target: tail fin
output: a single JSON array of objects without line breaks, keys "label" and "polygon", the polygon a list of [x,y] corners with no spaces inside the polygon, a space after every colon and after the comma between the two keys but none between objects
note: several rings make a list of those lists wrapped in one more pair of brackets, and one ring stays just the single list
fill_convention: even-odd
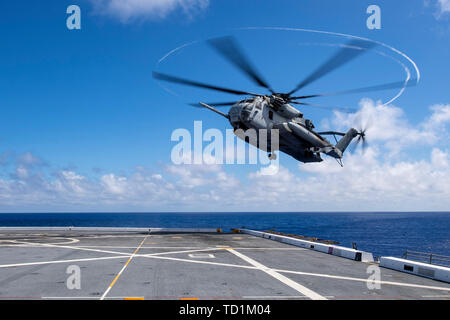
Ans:
[{"label": "tail fin", "polygon": [[354,138],[358,136],[359,132],[356,129],[352,128],[345,135],[336,145],[336,148],[340,150],[343,154],[347,148]]}]

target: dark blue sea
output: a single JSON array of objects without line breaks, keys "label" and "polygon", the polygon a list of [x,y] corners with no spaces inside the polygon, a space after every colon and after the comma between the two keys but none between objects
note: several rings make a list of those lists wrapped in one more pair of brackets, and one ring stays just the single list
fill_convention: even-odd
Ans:
[{"label": "dark blue sea", "polygon": [[450,256],[450,212],[398,213],[373,213],[367,212],[361,213],[353,212],[351,213],[52,213],[0,214],[0,226],[69,226],[88,227],[92,226],[103,227],[186,227],[221,228],[225,231],[235,228],[245,227],[249,229],[262,230],[271,230],[338,241],[341,245],[350,247],[354,241],[360,250],[371,252],[376,256],[387,255],[400,257],[407,250],[435,253]]}]

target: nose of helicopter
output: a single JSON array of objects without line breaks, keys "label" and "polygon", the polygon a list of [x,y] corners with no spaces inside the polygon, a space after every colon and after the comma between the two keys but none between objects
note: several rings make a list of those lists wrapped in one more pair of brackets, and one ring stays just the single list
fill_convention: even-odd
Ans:
[{"label": "nose of helicopter", "polygon": [[234,128],[234,124],[236,124],[240,122],[240,118],[241,110],[242,109],[240,105],[235,105],[231,107],[228,113],[230,122],[233,126]]}]

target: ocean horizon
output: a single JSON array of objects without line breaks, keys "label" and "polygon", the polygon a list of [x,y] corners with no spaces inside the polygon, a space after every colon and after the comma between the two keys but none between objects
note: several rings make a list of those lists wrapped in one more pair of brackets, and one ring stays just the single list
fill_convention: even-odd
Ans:
[{"label": "ocean horizon", "polygon": [[343,246],[351,247],[352,243],[356,243],[358,249],[370,252],[377,256],[388,256],[401,257],[406,250],[417,251],[450,256],[450,212],[271,212],[163,212],[133,213],[85,213],[0,213],[0,227],[52,227],[63,226],[86,227],[144,227],[191,228],[221,228],[226,232],[234,228],[245,228],[263,231],[270,230],[329,240],[337,241]]}]

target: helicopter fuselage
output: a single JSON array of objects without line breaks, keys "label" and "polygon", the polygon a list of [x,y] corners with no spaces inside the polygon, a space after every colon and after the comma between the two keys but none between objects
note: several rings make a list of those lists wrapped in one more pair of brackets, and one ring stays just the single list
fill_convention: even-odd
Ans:
[{"label": "helicopter fuselage", "polygon": [[[303,118],[303,114],[289,104],[275,105],[271,103],[270,97],[264,97],[260,96],[237,102],[228,112],[229,120],[239,138],[267,152],[271,152],[279,150],[291,156],[297,160],[306,163],[324,161],[320,156],[320,149],[323,153],[324,148],[333,148],[331,143],[314,131],[314,125],[310,120]],[[255,129],[256,131],[263,129],[270,131],[274,129],[278,129],[279,137],[279,143],[278,148],[272,145],[269,137],[267,143],[267,148],[262,148],[261,145],[266,146],[256,139],[248,139],[248,135],[245,131],[249,129]]]},{"label": "helicopter fuselage", "polygon": [[[153,71],[153,77],[159,80],[241,96],[251,96],[251,98],[235,102],[220,102],[207,104],[202,102],[193,105],[199,105],[229,120],[234,129],[234,133],[241,139],[264,151],[271,152],[279,150],[302,162],[322,162],[321,153],[335,158],[342,167],[343,154],[356,137],[356,144],[362,142],[363,150],[366,146],[366,129],[357,130],[353,127],[346,133],[332,131],[318,133],[314,131],[314,126],[310,120],[304,118],[302,113],[291,105],[293,104],[323,108],[327,107],[308,103],[307,99],[346,94],[384,90],[400,87],[404,89],[406,85],[405,81],[341,91],[295,96],[297,92],[376,46],[377,42],[360,39],[353,39],[301,81],[292,90],[282,93],[275,91],[269,83],[259,74],[233,37],[212,38],[207,41],[209,45],[250,79],[254,84],[267,90],[272,94],[266,95],[210,84]],[[232,106],[227,114],[217,109],[218,106]],[[335,139],[337,144],[333,145],[323,137],[332,135]],[[271,141],[274,130],[278,130],[277,143]],[[253,139],[248,139],[251,131],[259,133],[253,133]],[[264,134],[263,130],[271,131]],[[339,142],[336,136],[341,136]]]}]

